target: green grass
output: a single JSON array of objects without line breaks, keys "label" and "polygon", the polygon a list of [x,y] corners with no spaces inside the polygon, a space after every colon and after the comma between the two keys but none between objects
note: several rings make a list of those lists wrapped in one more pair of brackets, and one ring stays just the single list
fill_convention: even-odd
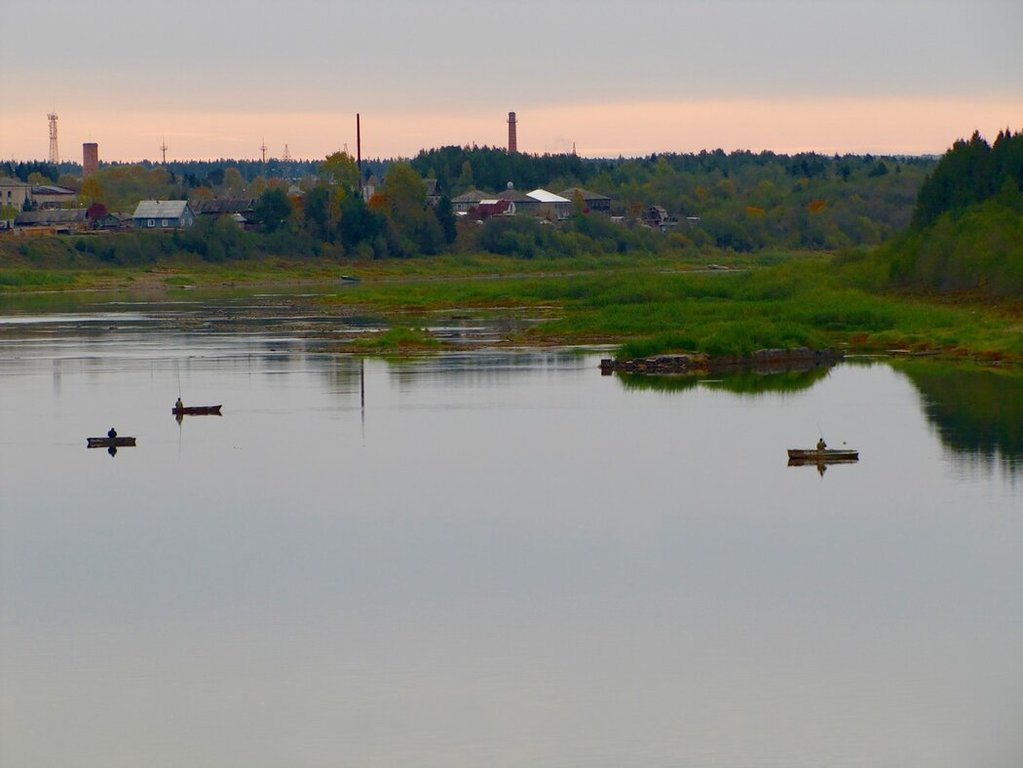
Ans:
[{"label": "green grass", "polygon": [[382,315],[463,309],[481,311],[503,306],[540,319],[539,323],[511,340],[518,343],[562,343],[609,342],[623,344],[618,354],[628,358],[666,352],[704,352],[715,355],[747,355],[760,348],[839,347],[864,351],[904,350],[1023,359],[1023,338],[1019,308],[990,306],[990,302],[951,302],[919,297],[877,294],[847,284],[828,259],[812,259],[742,272],[703,273],[641,269],[479,280],[464,279],[366,283],[340,293],[332,300],[364,307]]},{"label": "green grass", "polygon": [[[588,257],[526,260],[482,254],[452,254],[439,257],[361,262],[272,258],[214,265],[192,261],[171,261],[146,267],[34,268],[22,262],[0,269],[0,293],[106,288],[117,290],[174,290],[186,285],[209,288],[335,282],[338,290],[323,300],[348,310],[393,319],[393,333],[361,339],[353,348],[369,352],[436,348],[441,342],[409,327],[432,313],[513,314],[535,320],[526,331],[509,332],[506,341],[513,344],[619,344],[621,357],[639,357],[665,352],[704,352],[716,355],[744,355],[761,348],[836,347],[854,351],[935,351],[954,357],[1023,361],[1023,307],[1019,302],[987,296],[926,296],[883,292],[884,270],[870,252],[858,251],[840,255],[771,253],[744,263],[744,269],[710,272],[698,269],[710,261],[739,265],[719,252],[688,261],[666,256]],[[362,282],[340,286],[340,274],[356,275]]]},{"label": "green grass", "polygon": [[0,269],[0,289],[23,289],[44,290],[66,289],[74,286],[76,279],[74,274],[49,270],[11,269]]},{"label": "green grass", "polygon": [[425,329],[394,326],[386,331],[365,336],[354,340],[352,344],[353,348],[359,351],[381,353],[395,352],[402,353],[424,351],[434,351],[442,347],[441,341],[430,335]]}]

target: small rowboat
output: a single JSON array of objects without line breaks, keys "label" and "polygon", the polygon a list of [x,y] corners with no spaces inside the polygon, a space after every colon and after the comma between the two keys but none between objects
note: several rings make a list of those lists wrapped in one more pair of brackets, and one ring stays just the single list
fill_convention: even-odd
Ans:
[{"label": "small rowboat", "polygon": [[788,449],[788,459],[806,462],[817,462],[821,461],[828,462],[854,461],[858,460],[858,451],[849,449]]},{"label": "small rowboat", "polygon": [[174,415],[221,415],[222,404],[208,406],[184,406],[180,408],[176,407],[171,408]]},{"label": "small rowboat", "polygon": [[119,436],[115,437],[87,437],[87,448],[112,447],[132,447],[136,445],[136,437],[126,437]]}]

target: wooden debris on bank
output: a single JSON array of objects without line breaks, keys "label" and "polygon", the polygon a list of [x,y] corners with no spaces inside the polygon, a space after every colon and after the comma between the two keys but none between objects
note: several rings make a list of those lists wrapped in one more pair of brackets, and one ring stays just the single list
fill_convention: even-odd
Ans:
[{"label": "wooden debris on bank", "polygon": [[751,369],[761,372],[780,372],[792,370],[807,370],[826,365],[833,365],[845,356],[840,350],[828,349],[813,349],[800,347],[791,349],[761,349],[748,356],[709,356],[705,354],[667,354],[627,360],[607,358],[601,360],[600,366],[603,376],[618,372],[652,374],[704,374],[725,372],[734,370]]}]

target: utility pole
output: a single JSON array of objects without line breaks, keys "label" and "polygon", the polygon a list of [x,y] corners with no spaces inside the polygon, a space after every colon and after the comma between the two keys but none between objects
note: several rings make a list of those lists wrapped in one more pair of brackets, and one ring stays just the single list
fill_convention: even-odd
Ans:
[{"label": "utility pole", "polygon": [[358,191],[360,198],[363,196],[363,180],[361,156],[361,128],[360,115],[358,112],[356,116],[357,140],[357,159],[356,157],[358,176]]}]

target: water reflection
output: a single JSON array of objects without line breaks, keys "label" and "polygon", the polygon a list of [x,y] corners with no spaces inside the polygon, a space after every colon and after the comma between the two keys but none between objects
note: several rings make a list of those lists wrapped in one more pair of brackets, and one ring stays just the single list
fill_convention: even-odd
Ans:
[{"label": "water reflection", "polygon": [[[597,356],[546,350],[488,350],[400,360],[355,357],[278,327],[237,333],[184,332],[169,320],[143,331],[0,337],[0,571],[0,764],[112,767],[246,764],[252,768],[354,764],[419,768],[445,765],[762,766],[798,764],[811,754],[821,765],[944,765],[1015,765],[985,756],[991,743],[1012,758],[1020,754],[1023,531],[1018,488],[996,477],[950,472],[908,377],[882,364],[767,377],[735,374],[677,389],[601,377]],[[785,447],[814,444],[820,415],[829,441],[865,449],[861,465],[817,472],[785,468]],[[81,435],[104,433],[112,422],[144,446],[109,461],[82,454]],[[165,420],[176,395],[189,402],[224,403],[225,419]]]},{"label": "water reflection", "polygon": [[841,464],[854,464],[858,462],[858,458],[795,458],[790,456],[788,463],[788,467],[804,467],[808,466],[816,468],[819,475],[823,477],[829,466]]},{"label": "water reflection", "polygon": [[926,361],[905,360],[892,363],[921,391],[923,411],[940,436],[943,444],[955,452],[992,464],[999,463],[1008,468],[1023,469],[1023,371],[1016,369],[992,370],[963,365],[951,365]]},{"label": "water reflection", "polygon": [[782,372],[764,373],[752,370],[739,371],[715,376],[713,380],[683,375],[655,375],[628,373],[615,374],[627,389],[650,390],[668,392],[682,392],[698,387],[704,387],[744,395],[793,392],[808,390],[828,376],[833,366],[821,366],[806,370],[791,370]]},{"label": "water reflection", "polygon": [[[894,360],[868,362],[850,360],[841,364],[847,366],[891,366],[906,376],[920,392],[922,412],[935,428],[944,446],[963,459],[990,464],[998,464],[1011,471],[1023,471],[1023,372],[1017,368],[991,369],[925,360]],[[819,385],[833,373],[834,365],[805,371],[788,371],[780,373],[762,373],[750,370],[725,374],[709,379],[683,375],[614,374],[626,390],[686,393],[704,389],[751,396],[805,392]]]}]

